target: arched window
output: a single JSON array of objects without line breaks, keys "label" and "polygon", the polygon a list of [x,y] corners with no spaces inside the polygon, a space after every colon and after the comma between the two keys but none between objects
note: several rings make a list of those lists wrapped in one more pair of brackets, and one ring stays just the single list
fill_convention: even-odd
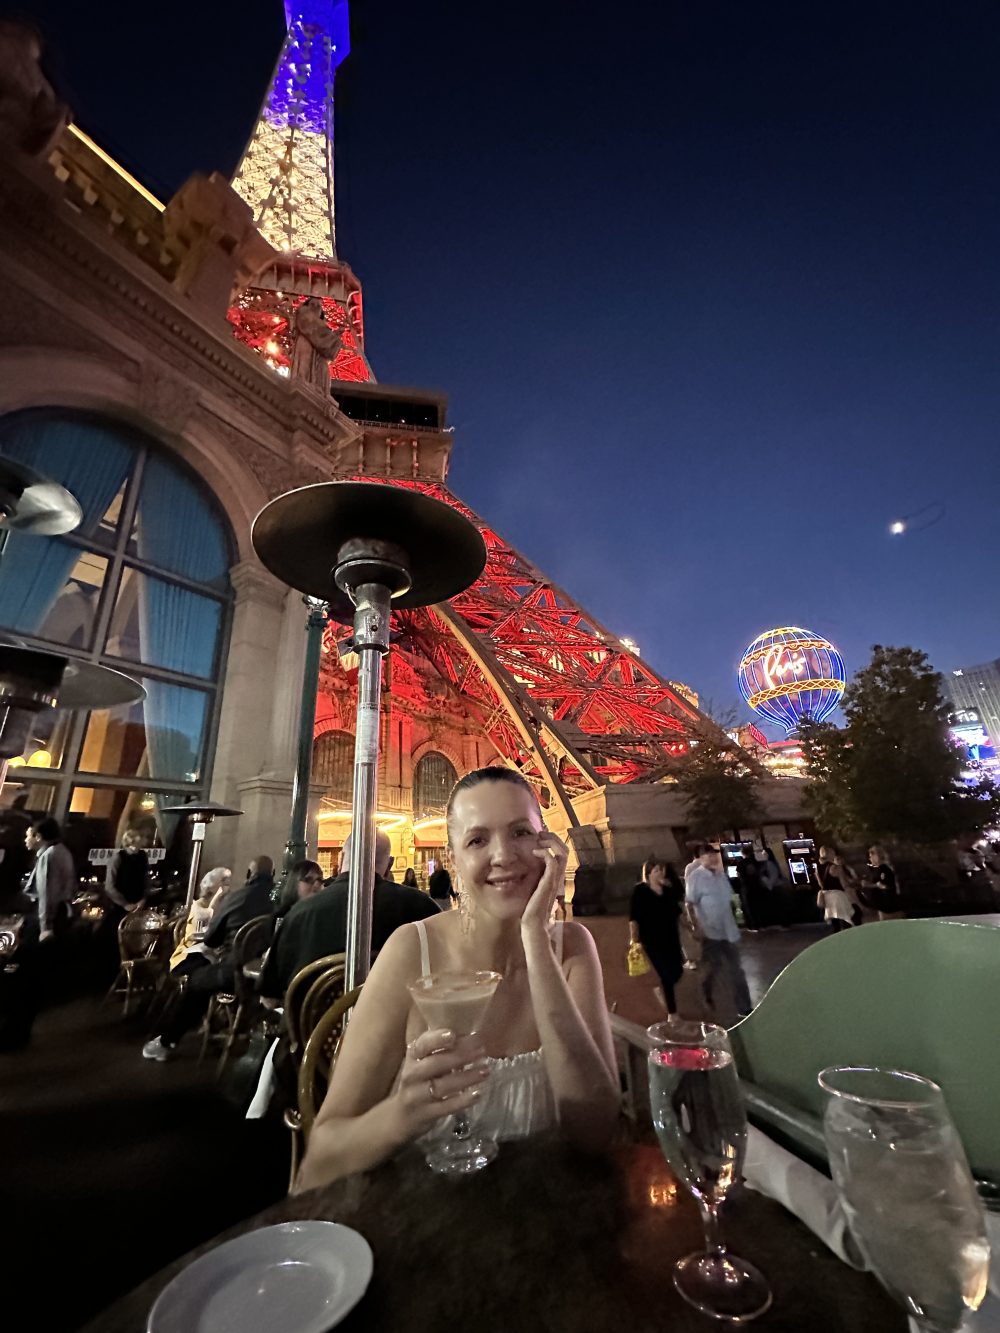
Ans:
[{"label": "arched window", "polygon": [[70,489],[83,509],[83,521],[73,533],[53,539],[12,532],[0,563],[0,626],[34,645],[119,669],[143,681],[147,699],[127,709],[39,715],[29,749],[13,763],[12,779],[34,778],[12,789],[12,799],[27,792],[28,809],[49,810],[73,824],[90,823],[98,845],[113,845],[125,822],[159,826],[159,807],[207,792],[220,700],[219,684],[227,647],[233,542],[228,524],[202,483],[133,427],[93,415],[38,409],[0,417],[0,452],[26,463]]},{"label": "arched window", "polygon": [[451,762],[439,752],[431,751],[422,756],[415,766],[413,782],[413,805],[414,817],[418,819],[428,815],[439,815],[444,813],[451,790],[457,780],[457,773]]},{"label": "arched window", "polygon": [[352,734],[342,731],[328,731],[314,740],[312,782],[328,787],[327,798],[337,802],[351,803],[353,790],[353,769],[355,742]]}]

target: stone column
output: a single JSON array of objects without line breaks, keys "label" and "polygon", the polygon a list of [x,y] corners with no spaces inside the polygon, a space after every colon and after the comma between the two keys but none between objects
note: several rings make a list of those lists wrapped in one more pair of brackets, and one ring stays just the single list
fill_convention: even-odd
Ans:
[{"label": "stone column", "polygon": [[[209,828],[204,854],[207,864],[229,864],[238,880],[245,869],[244,862],[258,852],[266,852],[280,864],[290,807],[292,772],[286,761],[284,772],[274,773],[273,760],[275,717],[286,714],[292,705],[286,695],[297,694],[297,686],[277,672],[277,657],[282,638],[288,590],[255,560],[244,561],[229,571],[236,596],[229,652],[223,682],[223,697],[211,798],[244,810],[242,818],[216,820]],[[255,788],[266,775],[277,780],[277,788]]]}]

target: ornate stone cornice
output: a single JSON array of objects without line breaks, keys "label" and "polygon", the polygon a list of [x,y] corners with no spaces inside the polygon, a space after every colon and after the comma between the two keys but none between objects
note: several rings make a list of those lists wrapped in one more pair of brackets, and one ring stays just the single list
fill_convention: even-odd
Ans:
[{"label": "ornate stone cornice", "polygon": [[357,438],[358,427],[338,412],[332,398],[326,411],[321,401],[312,402],[297,387],[275,375],[230,335],[229,324],[220,318],[216,327],[207,327],[164,277],[120,246],[110,252],[107,238],[88,218],[58,211],[59,198],[19,170],[16,163],[4,163],[6,176],[0,199],[0,223],[19,232],[16,246],[6,242],[24,268],[32,268],[31,254],[85,279],[105,294],[97,300],[107,312],[107,294],[141,319],[143,328],[157,331],[176,368],[180,348],[198,368],[211,374],[211,391],[235,395],[234,406],[244,414],[251,405],[263,410],[274,433],[287,439],[292,422],[314,436],[321,454],[340,441]]}]

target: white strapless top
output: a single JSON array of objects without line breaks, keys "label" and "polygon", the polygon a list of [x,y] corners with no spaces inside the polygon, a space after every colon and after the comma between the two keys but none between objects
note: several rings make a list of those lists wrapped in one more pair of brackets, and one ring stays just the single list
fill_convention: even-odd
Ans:
[{"label": "white strapless top", "polygon": [[[490,1076],[484,1083],[481,1098],[467,1113],[473,1128],[497,1141],[525,1138],[552,1128],[556,1122],[555,1106],[541,1053],[539,1049],[506,1057],[489,1058]],[[416,924],[420,941],[422,976],[431,973],[426,927],[421,919]],[[563,924],[560,920],[549,929],[557,959],[562,964],[563,942]],[[421,1144],[452,1132],[449,1120],[445,1119],[420,1139]]]}]

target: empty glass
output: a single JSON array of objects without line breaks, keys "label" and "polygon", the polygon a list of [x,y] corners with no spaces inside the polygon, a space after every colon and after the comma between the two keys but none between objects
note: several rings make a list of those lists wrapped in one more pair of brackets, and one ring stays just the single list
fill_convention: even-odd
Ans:
[{"label": "empty glass", "polygon": [[833,1177],[853,1234],[866,1261],[886,1289],[899,1301],[924,1333],[956,1333],[968,1312],[976,1310],[986,1295],[990,1255],[983,1211],[960,1140],[940,1088],[929,1080],[905,1071],[864,1067],[831,1067],[820,1072],[819,1083],[829,1095],[824,1117],[824,1131]]},{"label": "empty glass", "polygon": [[648,1061],[653,1122],[663,1153],[675,1177],[691,1192],[700,1210],[707,1248],[676,1263],[672,1282],[682,1297],[706,1315],[735,1323],[744,1322],[766,1312],[773,1299],[766,1278],[752,1265],[727,1251],[721,1234],[719,1212],[732,1185],[739,1179],[746,1147],[747,1127],[746,1112],[727,1033],[722,1027],[674,1019],[651,1026],[647,1033],[655,1044]]}]

